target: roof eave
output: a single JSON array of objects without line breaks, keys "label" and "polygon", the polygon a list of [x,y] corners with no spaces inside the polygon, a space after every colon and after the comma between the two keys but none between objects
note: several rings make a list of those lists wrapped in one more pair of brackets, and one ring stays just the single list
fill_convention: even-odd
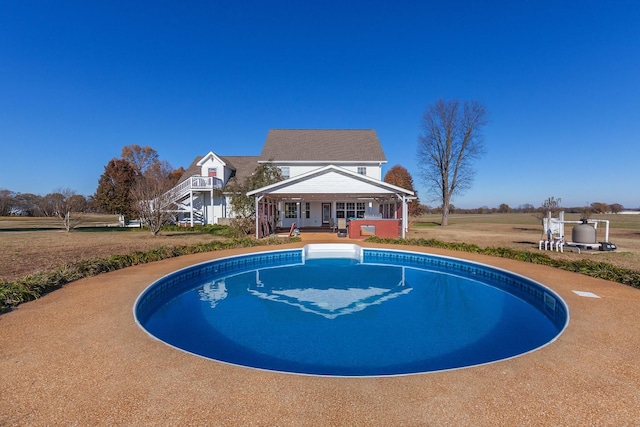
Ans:
[{"label": "roof eave", "polygon": [[371,177],[364,175],[333,165],[328,165],[290,178],[264,187],[247,192],[247,196],[251,196],[280,187],[288,185],[295,182],[303,180],[311,176],[321,174],[332,169],[336,171],[350,176],[355,179],[366,181],[374,185],[387,188],[411,197],[415,195],[413,191],[399,187]]}]

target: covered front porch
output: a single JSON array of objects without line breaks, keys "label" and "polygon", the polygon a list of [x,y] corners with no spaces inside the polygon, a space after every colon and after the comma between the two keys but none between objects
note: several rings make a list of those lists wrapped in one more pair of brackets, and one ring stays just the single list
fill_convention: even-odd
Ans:
[{"label": "covered front porch", "polygon": [[336,166],[331,165],[252,191],[247,194],[255,197],[256,221],[256,238],[265,237],[278,231],[298,229],[302,232],[336,232],[340,229],[348,231],[347,235],[352,238],[356,238],[382,234],[386,237],[404,237],[408,227],[408,214],[407,203],[415,198],[413,192]]}]

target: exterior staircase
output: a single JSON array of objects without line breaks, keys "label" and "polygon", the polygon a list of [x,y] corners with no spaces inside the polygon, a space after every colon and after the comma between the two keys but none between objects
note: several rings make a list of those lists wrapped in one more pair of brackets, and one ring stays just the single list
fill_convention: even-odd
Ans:
[{"label": "exterior staircase", "polygon": [[223,189],[223,180],[214,177],[192,176],[178,184],[168,192],[171,193],[176,206],[176,210],[178,214],[183,214],[184,218],[180,223],[185,225],[198,224],[206,224],[205,214],[206,206],[205,200],[206,194],[210,194],[214,190]]}]

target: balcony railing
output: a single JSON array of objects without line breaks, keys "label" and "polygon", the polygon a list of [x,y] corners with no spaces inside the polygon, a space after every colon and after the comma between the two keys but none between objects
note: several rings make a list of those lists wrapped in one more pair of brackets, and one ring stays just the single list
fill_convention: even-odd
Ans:
[{"label": "balcony railing", "polygon": [[223,183],[221,179],[213,177],[192,176],[187,179],[179,184],[174,188],[175,194],[180,195],[184,194],[190,190],[205,190],[220,189],[223,187]]}]

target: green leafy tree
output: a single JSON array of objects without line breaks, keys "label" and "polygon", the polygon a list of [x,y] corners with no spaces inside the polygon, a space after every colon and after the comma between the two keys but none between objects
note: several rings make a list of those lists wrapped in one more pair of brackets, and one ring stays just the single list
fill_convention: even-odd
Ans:
[{"label": "green leafy tree", "polygon": [[262,163],[257,167],[255,171],[242,182],[233,181],[229,186],[229,191],[231,191],[231,203],[233,210],[234,218],[231,226],[241,234],[246,235],[255,233],[255,198],[246,195],[248,192],[280,181],[283,179],[280,169],[271,163]]},{"label": "green leafy tree", "polygon": [[440,99],[434,104],[428,107],[422,117],[422,131],[418,139],[418,145],[417,156],[422,178],[434,199],[440,202],[442,207],[442,226],[448,225],[448,216],[451,211],[451,203],[453,196],[461,194],[471,186],[475,173],[472,162],[484,154],[484,148],[482,131],[487,122],[487,113],[483,105],[475,101],[466,101],[461,105],[458,100],[447,101]]}]

